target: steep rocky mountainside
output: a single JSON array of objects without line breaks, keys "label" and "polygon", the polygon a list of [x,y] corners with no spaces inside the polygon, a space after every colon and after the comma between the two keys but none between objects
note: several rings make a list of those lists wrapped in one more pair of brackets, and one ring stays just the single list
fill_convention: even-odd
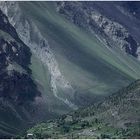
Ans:
[{"label": "steep rocky mountainside", "polygon": [[140,78],[139,43],[140,30],[139,27],[140,23],[139,18],[139,8],[134,4],[132,8],[130,3],[117,2],[66,2],[0,2],[0,71],[0,96],[2,105],[0,109],[0,131],[1,137],[14,135],[21,132],[26,127],[35,123],[48,120],[77,109],[81,107],[85,107],[100,101],[119,90],[121,88],[126,86],[135,80]]},{"label": "steep rocky mountainside", "polygon": [[[118,47],[125,52],[133,56],[138,58],[139,56],[139,48],[140,48],[139,44],[140,40],[133,34],[139,34],[139,30],[138,26],[140,23],[139,18],[137,19],[136,20],[135,15],[137,12],[138,15],[139,11],[136,9],[140,9],[139,8],[135,8],[139,3],[132,2],[132,6],[130,2],[125,3],[125,2],[120,3],[110,2],[106,2],[101,4],[100,2],[58,2],[57,4],[57,8],[58,12],[65,16],[68,19],[75,24],[92,32],[96,33],[97,36],[105,43],[111,47]],[[135,13],[134,9],[136,12],[135,14],[134,11]],[[131,25],[132,22],[132,27]]]},{"label": "steep rocky mountainside", "polygon": [[70,113],[68,115],[64,115],[58,119],[53,121],[49,121],[46,123],[39,124],[27,131],[29,132],[26,133],[31,133],[33,134],[33,138],[103,138],[132,138],[140,138],[140,117],[139,119],[140,113],[140,80],[137,80],[131,84],[127,87],[120,90],[115,94],[108,97],[103,101],[100,103],[96,104],[93,106]]},{"label": "steep rocky mountainside", "polygon": [[[31,75],[31,69],[29,68],[31,55],[30,49],[20,40],[16,32],[16,31],[9,22],[6,16],[0,10],[0,137],[6,137],[16,134],[18,129],[19,129],[28,125],[23,123],[30,120],[28,116],[31,113],[35,106],[32,106],[32,104],[32,103],[37,96],[40,96],[40,93],[34,81],[32,80]],[[31,109],[30,106],[31,106],[33,107]]]},{"label": "steep rocky mountainside", "polygon": [[[68,112],[66,111],[76,109],[80,106],[88,105],[108,94],[118,90],[119,87],[125,86],[135,79],[139,78],[139,72],[140,68],[139,63],[136,59],[124,54],[119,48],[126,48],[127,52],[137,57],[137,53],[138,43],[130,33],[123,26],[109,18],[105,18],[102,20],[107,20],[108,24],[103,32],[108,37],[108,41],[114,43],[117,47],[112,46],[112,49],[102,41],[102,34],[90,33],[94,30],[87,31],[83,29],[84,25],[87,29],[92,27],[84,22],[91,20],[97,20],[97,24],[102,31],[102,22],[98,21],[101,15],[99,12],[95,13],[94,6],[88,6],[95,3],[77,2],[62,2],[58,3],[50,2],[26,2],[28,3],[20,2],[11,2],[7,3],[1,2],[1,10],[6,14],[10,22],[16,30],[21,40],[31,49],[33,56],[31,68],[33,72],[33,77],[39,85],[39,86],[43,93],[45,99],[47,95],[46,102],[49,102],[48,105],[49,110],[61,110],[61,112]],[[73,18],[76,16],[72,23],[64,18]],[[117,30],[120,30],[122,37],[116,35]],[[62,11],[66,12],[63,17]],[[97,19],[92,17],[97,15]],[[36,65],[41,65],[40,67],[36,67]],[[86,6],[85,10],[81,9]],[[134,43],[130,43],[131,39]],[[81,10],[85,13],[80,13]],[[109,28],[109,33],[106,29]],[[86,20],[82,19],[83,16]]]}]

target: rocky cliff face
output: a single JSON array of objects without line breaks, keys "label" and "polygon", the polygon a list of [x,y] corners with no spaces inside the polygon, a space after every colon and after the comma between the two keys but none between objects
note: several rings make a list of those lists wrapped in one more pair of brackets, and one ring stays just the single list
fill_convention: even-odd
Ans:
[{"label": "rocky cliff face", "polygon": [[1,59],[0,63],[1,73],[0,71],[1,77],[1,97],[15,98],[12,100],[17,100],[17,102],[24,101],[26,102],[25,98],[31,100],[29,99],[33,100],[39,92],[37,90],[36,86],[30,77],[31,70],[29,68],[31,53],[29,49],[19,38],[15,30],[9,22],[6,16],[0,11],[0,20],[1,22],[0,27],[1,31],[0,42],[1,49],[0,47],[0,55]]},{"label": "rocky cliff face", "polygon": [[[38,58],[47,66],[49,71],[51,80],[50,82],[52,90],[53,95],[60,101],[62,102],[72,109],[76,109],[77,107],[73,102],[72,104],[73,97],[72,97],[75,91],[74,90],[70,84],[60,71],[58,64],[54,55],[51,49],[47,40],[46,39],[41,33],[35,23],[34,23],[29,19],[21,12],[23,12],[20,6],[15,2],[9,4],[3,3],[2,3],[1,7],[6,15],[7,15],[12,24],[16,29],[20,38],[31,50],[35,55]],[[70,93],[69,99],[67,99],[67,95],[63,97],[62,96],[58,94],[58,90],[63,90],[61,91],[66,93],[64,94],[68,94]],[[10,13],[10,9],[11,10],[15,7],[16,7],[14,10],[13,14]],[[18,15],[14,13],[19,13]]]},{"label": "rocky cliff face", "polygon": [[[106,8],[111,9],[113,6],[117,13],[119,13],[122,7],[123,10],[123,6],[118,4],[108,3],[104,4],[100,4],[97,2],[58,2],[57,5],[57,11],[63,15],[68,19],[75,24],[92,32],[96,33],[96,34],[103,42],[112,47],[117,47],[119,48],[124,52],[133,56],[139,58],[139,40],[136,40],[134,36],[129,32],[129,29],[117,19],[115,21],[115,15],[114,17],[112,12],[112,17],[106,13],[104,7],[109,6]],[[120,18],[123,14],[124,16],[124,13],[120,13]],[[131,13],[128,12],[129,16],[131,15],[132,17]],[[129,20],[130,21],[125,21],[127,22],[131,21]],[[114,11],[113,8],[112,11]]]},{"label": "rocky cliff face", "polygon": [[[13,135],[18,132],[8,129],[6,125],[8,124],[11,125],[16,128],[21,128],[27,126],[27,122],[31,119],[30,114],[35,107],[34,102],[35,102],[35,98],[41,95],[37,88],[37,87],[34,81],[32,80],[31,75],[31,70],[29,67],[31,59],[31,54],[30,50],[19,38],[14,28],[9,22],[6,16],[0,10],[0,105],[1,103],[0,112],[1,125],[0,130],[1,128],[0,136],[3,137],[9,137],[9,135]],[[17,121],[18,125],[14,122]],[[11,113],[9,117],[9,115],[10,111]],[[24,122],[26,119],[26,123]],[[5,127],[6,129],[3,128]],[[6,131],[7,128],[7,132]]]}]

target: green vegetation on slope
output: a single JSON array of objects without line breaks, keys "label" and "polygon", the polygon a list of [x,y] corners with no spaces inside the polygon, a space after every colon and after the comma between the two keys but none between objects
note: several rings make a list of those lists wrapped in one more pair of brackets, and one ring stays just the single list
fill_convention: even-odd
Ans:
[{"label": "green vegetation on slope", "polygon": [[27,133],[32,133],[34,138],[140,138],[140,122],[139,118],[140,114],[140,101],[139,103],[140,95],[140,80],[138,80],[133,83],[127,87],[122,89],[115,94],[108,97],[102,102],[90,107],[83,109],[78,110],[67,115],[64,115],[58,119],[50,121],[46,123],[39,124],[32,128],[27,131]]}]

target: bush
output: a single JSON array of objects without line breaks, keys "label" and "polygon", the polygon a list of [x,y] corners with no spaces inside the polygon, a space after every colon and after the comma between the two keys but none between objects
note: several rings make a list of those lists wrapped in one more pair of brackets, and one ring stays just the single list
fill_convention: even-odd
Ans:
[{"label": "bush", "polygon": [[66,124],[64,124],[62,128],[62,132],[64,133],[68,133],[70,130],[70,126]]},{"label": "bush", "polygon": [[111,138],[110,135],[105,134],[101,134],[101,139],[107,139],[105,138],[110,139]]}]

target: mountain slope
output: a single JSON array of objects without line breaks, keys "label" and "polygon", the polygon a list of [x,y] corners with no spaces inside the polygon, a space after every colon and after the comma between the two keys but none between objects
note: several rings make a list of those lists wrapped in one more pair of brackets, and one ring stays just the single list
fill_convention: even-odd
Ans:
[{"label": "mountain slope", "polygon": [[140,80],[137,80],[131,84],[127,87],[120,90],[115,94],[111,95],[111,96],[106,98],[103,102],[96,104],[93,106],[70,113],[68,115],[64,115],[58,119],[53,121],[48,121],[48,123],[45,123],[39,124],[29,130],[28,129],[28,133],[32,133],[34,138],[139,138],[140,136],[139,129],[140,131],[140,117],[139,119],[140,111],[140,101],[139,103],[140,97]]},{"label": "mountain slope", "polygon": [[[21,2],[17,3],[14,3],[9,6],[3,6],[3,9],[7,9],[7,15],[14,26],[17,30],[20,37],[31,49],[35,56],[37,56],[47,68],[50,76],[48,79],[49,85],[52,89],[48,89],[53,93],[54,99],[55,99],[73,109],[80,105],[81,99],[84,98],[83,104],[92,103],[96,95],[99,99],[101,95],[106,95],[115,91],[119,88],[126,85],[130,82],[139,77],[139,71],[140,69],[139,62],[132,57],[124,54],[117,47],[113,50],[106,48],[104,44],[97,39],[95,35],[85,31],[83,29],[76,26],[68,21],[56,11],[57,8],[54,2],[25,2],[27,3]],[[13,15],[9,12],[13,9],[12,6],[17,7],[13,13]],[[42,80],[35,78],[41,83],[46,84]],[[89,102],[89,95],[93,99]],[[14,15],[17,11],[20,15]]]},{"label": "mountain slope", "polygon": [[[134,5],[138,5],[140,3],[132,2],[121,2],[117,2],[119,3],[113,2],[65,2],[57,2],[57,9],[60,14],[64,16],[70,21],[77,25],[78,26],[91,32],[92,33],[96,33],[96,37],[97,35],[102,41],[103,42],[108,45],[112,48],[116,47],[117,48],[121,48],[121,50],[135,57],[139,58],[139,37],[138,39],[139,33],[139,25],[140,23],[139,18],[135,18],[135,14],[134,13],[138,12],[138,8]],[[136,9],[137,10],[132,10],[132,9]]]},{"label": "mountain slope", "polygon": [[0,10],[0,106],[0,137],[3,138],[7,138],[20,132],[23,128],[27,127],[27,123],[31,121],[31,116],[30,116],[34,107],[33,102],[35,98],[40,96],[40,93],[35,83],[31,77],[31,69],[29,68],[31,55],[30,49],[20,40],[15,29],[9,22],[6,16]]},{"label": "mountain slope", "polygon": [[[117,4],[113,3],[108,4],[95,2],[96,3],[80,2],[0,2],[0,7],[9,24],[0,22],[2,33],[5,32],[19,45],[23,46],[23,51],[26,47],[28,53],[24,55],[23,54],[22,50],[17,60],[17,54],[13,53],[9,56],[15,59],[13,60],[14,70],[18,71],[18,72],[24,69],[27,74],[27,79],[26,86],[29,86],[29,90],[30,92],[33,86],[36,91],[32,92],[35,96],[33,101],[31,106],[27,105],[26,107],[31,109],[31,113],[26,113],[34,120],[25,121],[28,126],[35,122],[47,120],[51,118],[55,118],[70,111],[93,104],[94,103],[103,100],[104,97],[116,92],[119,89],[127,85],[133,81],[140,78],[140,62],[138,61],[139,57],[139,30],[137,30],[140,20],[131,14],[126,15],[121,9],[125,10],[121,3]],[[15,74],[9,79],[15,79],[8,83],[9,77],[5,80],[8,85],[12,85],[13,81],[18,81],[19,74]],[[109,15],[109,11],[103,7],[115,7],[113,12],[116,14]],[[24,118],[24,113],[20,112],[20,110],[15,103],[14,107],[16,111],[19,111],[20,116]],[[10,127],[13,127],[17,123],[11,124],[12,120],[9,120]],[[42,96],[36,96],[38,89]],[[6,113],[13,112],[8,109],[4,109]],[[128,20],[130,24],[127,25],[123,18]],[[5,133],[10,131],[2,127],[1,132],[5,129]],[[13,65],[9,65],[8,69],[13,69]],[[18,87],[16,86],[15,91],[19,93]],[[135,28],[130,27],[132,22]],[[25,80],[17,82],[22,84]],[[13,44],[10,48],[14,45],[14,52],[16,44]],[[17,93],[15,97],[13,100],[17,99]],[[16,61],[21,67],[15,64]],[[5,34],[3,38],[7,38]],[[9,118],[5,118],[6,122]],[[122,8],[115,8],[119,6]],[[91,21],[92,22],[86,22],[84,21]],[[14,91],[11,93],[15,94]],[[79,18],[83,15],[81,19]],[[23,62],[28,64],[23,64]],[[26,74],[22,76],[25,77]]]}]

